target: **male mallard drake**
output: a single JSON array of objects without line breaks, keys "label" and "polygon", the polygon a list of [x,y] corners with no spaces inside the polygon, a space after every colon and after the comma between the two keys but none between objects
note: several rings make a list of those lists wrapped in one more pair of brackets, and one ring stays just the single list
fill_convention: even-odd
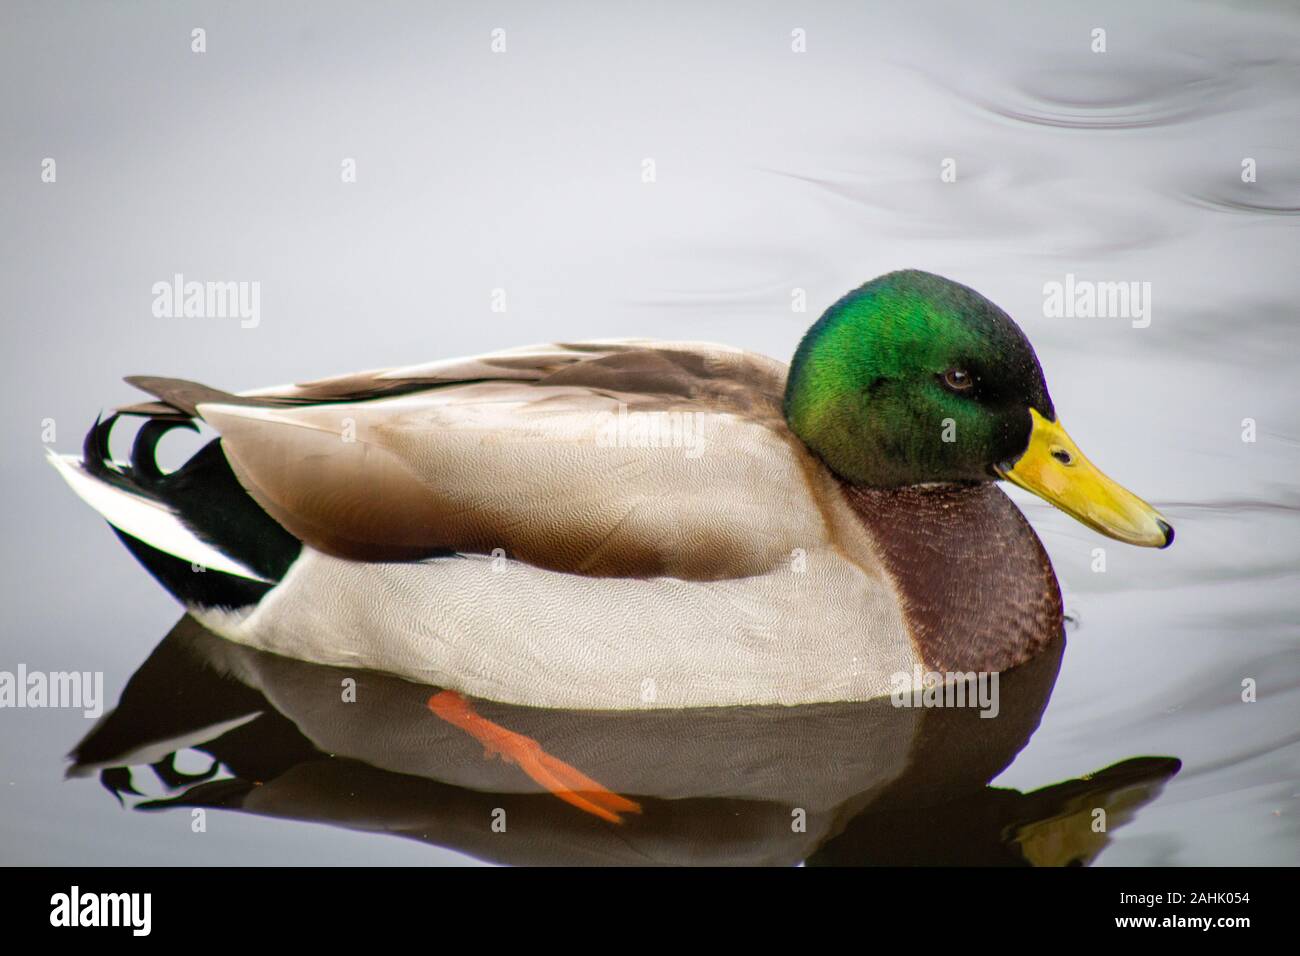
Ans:
[{"label": "male mallard drake", "polygon": [[[146,418],[127,464],[111,460],[107,438],[117,415],[91,429],[82,459],[52,456],[67,482],[111,523],[139,560],[205,624],[231,641],[319,663],[370,668],[505,703],[588,710],[866,700],[891,693],[899,673],[1003,670],[1028,660],[1061,632],[1060,594],[1049,560],[1031,527],[993,480],[1008,478],[1109,536],[1143,546],[1167,546],[1174,532],[1155,510],[1098,472],[1059,425],[1034,350],[1010,317],[975,291],[935,275],[906,270],[879,277],[836,302],[805,335],[789,368],[764,356],[703,343],[610,341],[536,347],[234,394],[175,379],[129,378],[159,400],[119,410]],[[152,451],[165,430],[206,421],[221,434],[174,473],[161,473]]]}]

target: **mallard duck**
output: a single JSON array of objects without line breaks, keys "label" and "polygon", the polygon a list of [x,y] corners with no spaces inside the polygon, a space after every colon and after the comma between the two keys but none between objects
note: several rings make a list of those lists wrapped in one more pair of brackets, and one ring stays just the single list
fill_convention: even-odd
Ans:
[{"label": "mallard duck", "polygon": [[[50,458],[75,491],[103,515],[143,565],[206,626],[231,641],[316,663],[368,668],[503,703],[573,709],[646,709],[867,700],[891,694],[903,674],[1003,671],[1030,659],[1062,631],[1061,597],[1051,563],[1030,524],[995,482],[1002,478],[1035,493],[1102,534],[1141,546],[1166,547],[1174,531],[1156,510],[1105,476],[1084,457],[1060,425],[1031,343],[1006,313],[970,287],[911,269],[878,277],[835,302],[805,334],[790,365],[724,345],[626,339],[540,346],[234,394],[176,378],[129,377],[156,400],[126,407],[90,429],[82,457]],[[220,434],[177,470],[164,474],[153,455],[161,434],[197,419]],[[121,414],[144,417],[128,462],[111,459],[108,434]]]}]

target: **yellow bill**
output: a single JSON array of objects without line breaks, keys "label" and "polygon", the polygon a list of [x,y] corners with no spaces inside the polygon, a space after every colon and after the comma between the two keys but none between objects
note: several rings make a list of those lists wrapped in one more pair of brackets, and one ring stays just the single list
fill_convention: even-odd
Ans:
[{"label": "yellow bill", "polygon": [[1017,460],[995,467],[998,474],[1020,487],[1039,496],[1086,525],[1105,535],[1134,545],[1165,548],[1174,540],[1174,530],[1154,508],[1106,476],[1085,457],[1059,423],[1048,420],[1031,407],[1032,427],[1028,448]]}]

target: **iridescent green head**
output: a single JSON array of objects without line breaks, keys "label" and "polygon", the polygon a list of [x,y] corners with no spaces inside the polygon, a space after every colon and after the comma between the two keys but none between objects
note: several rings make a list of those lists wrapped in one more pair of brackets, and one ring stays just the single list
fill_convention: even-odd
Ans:
[{"label": "iridescent green head", "polygon": [[891,273],[870,281],[832,305],[804,337],[792,361],[785,397],[785,414],[790,427],[839,476],[856,485],[887,487],[933,482],[986,481],[998,477],[994,466],[1016,459],[1027,448],[1032,427],[1031,408],[1051,422],[1056,417],[1037,358],[1026,337],[1006,313],[972,289],[930,273],[912,270]]},{"label": "iridescent green head", "polygon": [[1100,533],[1141,546],[1166,547],[1173,541],[1174,531],[1157,510],[1101,473],[1079,450],[1058,420],[1033,348],[1011,318],[977,292],[936,275],[909,269],[879,277],[837,301],[805,335],[791,364],[784,401],[785,418],[793,431],[841,478],[853,484],[886,488],[936,482],[970,482],[1004,478],[1043,498]]}]

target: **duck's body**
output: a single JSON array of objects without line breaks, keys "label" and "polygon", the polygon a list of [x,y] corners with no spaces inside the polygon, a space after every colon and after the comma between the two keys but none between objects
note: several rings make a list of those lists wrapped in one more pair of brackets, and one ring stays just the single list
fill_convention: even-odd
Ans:
[{"label": "duck's body", "polygon": [[[85,461],[55,458],[68,481],[122,533],[134,552],[205,624],[231,641],[320,663],[366,667],[508,703],[563,708],[638,709],[865,700],[886,695],[922,671],[999,671],[1027,660],[1061,632],[1059,591],[1046,554],[1022,515],[993,483],[968,477],[874,487],[844,465],[839,434],[793,403],[785,365],[765,357],[709,344],[624,341],[539,347],[233,395],[174,379],[133,379],[160,401],[123,410],[151,417],[128,465],[107,461],[107,422],[88,438]],[[151,456],[160,432],[194,417],[211,424],[222,437],[175,474],[160,475]]]}]

